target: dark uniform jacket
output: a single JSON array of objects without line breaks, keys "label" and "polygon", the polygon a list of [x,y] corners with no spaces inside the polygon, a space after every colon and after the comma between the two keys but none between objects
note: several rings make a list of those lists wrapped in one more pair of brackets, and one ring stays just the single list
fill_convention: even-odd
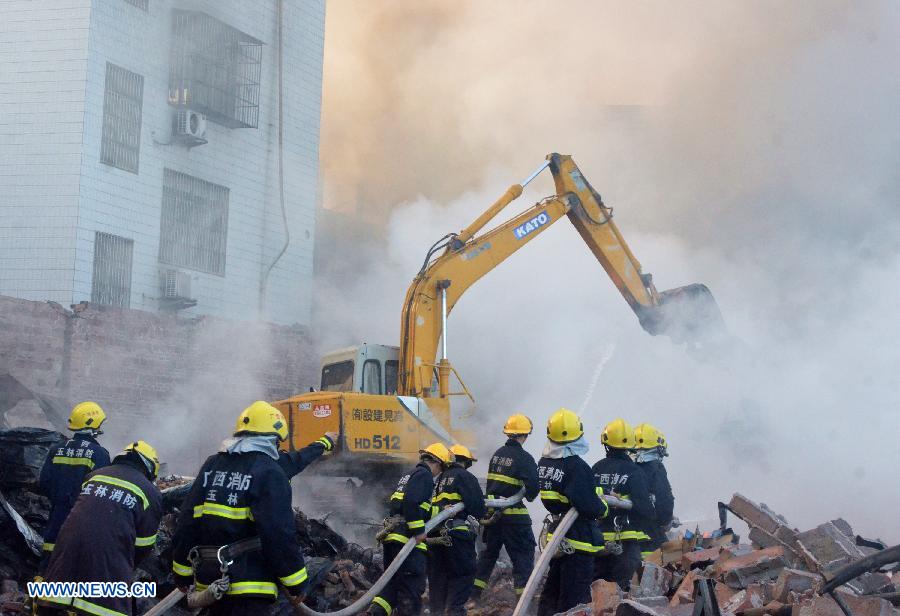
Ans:
[{"label": "dark uniform jacket", "polygon": [[606,495],[614,492],[625,500],[630,500],[633,508],[628,511],[616,510],[600,523],[606,540],[644,540],[650,538],[643,530],[653,523],[656,515],[651,501],[649,487],[644,473],[624,450],[610,449],[606,457],[595,463],[592,469],[596,483]]},{"label": "dark uniform jacket", "polygon": [[[140,462],[118,459],[116,463],[88,474],[72,510],[62,526],[45,577],[48,582],[133,582],[135,565],[153,550],[162,513],[162,499],[158,489],[139,467]],[[131,614],[131,598],[78,598],[44,598],[51,605],[68,605],[82,612],[94,614]]]},{"label": "dark uniform jacket", "polygon": [[73,437],[60,446],[50,450],[41,470],[40,479],[41,490],[49,498],[51,507],[48,523],[44,531],[44,550],[50,552],[53,548],[58,532],[73,506],[81,490],[85,475],[92,471],[110,465],[109,453],[88,433],[75,433]]},{"label": "dark uniform jacket", "polygon": [[564,458],[541,458],[538,464],[538,472],[541,500],[547,510],[555,516],[560,516],[573,507],[577,510],[579,515],[566,536],[572,547],[579,552],[598,553],[604,548],[596,521],[606,516],[608,511],[607,505],[600,497],[600,492],[595,485],[591,469],[580,456],[569,456]]},{"label": "dark uniform jacket", "polygon": [[[279,582],[294,594],[303,592],[308,578],[294,520],[289,474],[294,474],[333,445],[324,437],[293,456],[280,455],[278,461],[261,452],[233,453],[220,452],[208,458],[202,467],[189,494],[184,501],[173,543],[173,568],[177,584],[186,586],[194,579],[188,556],[192,547],[199,546],[221,546],[256,537],[261,540],[261,549],[243,554],[229,568],[230,585],[226,596],[276,599]],[[202,588],[220,576],[218,566],[205,562],[200,568],[196,581],[197,587]]]},{"label": "dark uniform jacket", "polygon": [[280,452],[278,462],[289,480],[301,472],[324,453],[332,450],[334,445],[327,436],[323,436],[306,447],[299,450],[286,452]]},{"label": "dark uniform jacket", "polygon": [[[426,522],[431,518],[432,506],[431,499],[434,486],[433,476],[429,468],[424,462],[419,462],[412,472],[401,477],[395,490],[390,497],[389,509],[390,515],[401,515],[404,519],[405,525],[387,535],[384,542],[395,542],[404,543],[411,537],[423,534]],[[416,545],[419,550],[427,551],[427,545],[423,542]]]},{"label": "dark uniform jacket", "polygon": [[465,506],[464,510],[455,515],[453,519],[464,520],[470,515],[480,520],[486,513],[485,500],[476,477],[461,465],[455,464],[446,470],[437,478],[433,500],[432,517],[444,509],[457,503],[462,502]]},{"label": "dark uniform jacket", "polygon": [[[486,492],[488,498],[503,498],[515,495],[523,486],[525,490],[525,498],[529,501],[533,501],[539,494],[537,467],[533,457],[523,449],[522,444],[510,437],[505,444],[497,450],[491,459],[487,475]],[[531,526],[531,520],[526,506],[520,505],[507,508],[503,510],[502,522],[520,524]]]},{"label": "dark uniform jacket", "polygon": [[674,513],[674,497],[665,467],[660,459],[636,464],[643,471],[651,494],[651,500],[654,506],[655,514],[654,525],[644,530],[653,536],[655,534],[662,534],[661,528],[668,526],[672,521]]}]

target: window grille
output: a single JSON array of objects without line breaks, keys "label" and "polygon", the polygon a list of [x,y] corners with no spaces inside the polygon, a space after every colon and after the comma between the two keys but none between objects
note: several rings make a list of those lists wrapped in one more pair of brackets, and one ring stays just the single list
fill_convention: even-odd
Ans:
[{"label": "window grille", "polygon": [[173,106],[186,107],[206,115],[209,120],[231,128],[258,128],[262,42],[202,12],[175,10],[173,14],[173,44],[170,70],[169,101]]},{"label": "window grille", "polygon": [[106,233],[96,232],[95,237],[91,301],[98,304],[112,305],[126,308],[130,306],[132,261],[133,257],[133,240]]},{"label": "window grille", "polygon": [[138,173],[142,110],[143,76],[107,62],[106,72],[101,149],[100,158],[101,162],[133,173]]},{"label": "window grille", "polygon": [[149,11],[149,0],[124,0],[128,3],[144,11]]},{"label": "window grille", "polygon": [[159,258],[160,262],[224,276],[225,268],[229,189],[171,169],[165,169],[163,191]]}]

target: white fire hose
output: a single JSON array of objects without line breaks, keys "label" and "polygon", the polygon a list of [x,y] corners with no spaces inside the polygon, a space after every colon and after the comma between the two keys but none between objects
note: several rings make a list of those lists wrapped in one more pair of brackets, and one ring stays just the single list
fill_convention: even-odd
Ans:
[{"label": "white fire hose", "polygon": [[[568,531],[578,516],[577,510],[573,506],[563,517],[553,532],[553,536],[539,558],[517,603],[513,616],[521,616],[525,615],[541,582],[549,567],[550,562],[557,552]],[[605,501],[608,506],[620,509],[629,510],[633,507],[631,501],[621,500],[612,496],[602,495],[601,499]]]},{"label": "white fire hose", "polygon": [[[378,580],[366,593],[349,606],[335,612],[318,612],[303,604],[299,604],[300,611],[307,616],[351,616],[368,608],[372,601],[386,586],[400,568],[407,557],[415,547],[417,543],[415,538],[410,538]],[[158,616],[166,612],[177,604],[186,595],[181,590],[175,589],[143,616]],[[423,533],[427,533],[464,509],[463,503],[458,503],[445,509],[426,523]],[[516,494],[510,497],[502,499],[486,499],[485,503],[488,508],[495,508],[502,509],[519,503],[524,498],[524,488]]]}]

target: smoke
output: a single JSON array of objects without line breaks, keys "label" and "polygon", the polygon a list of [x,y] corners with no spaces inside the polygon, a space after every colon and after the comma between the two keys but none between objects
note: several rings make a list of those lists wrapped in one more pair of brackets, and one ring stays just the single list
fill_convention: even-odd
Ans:
[{"label": "smoke", "polygon": [[[490,455],[507,413],[525,411],[540,425],[560,405],[577,409],[588,396],[584,425],[593,445],[590,462],[602,455],[598,433],[614,417],[657,424],[667,435],[672,455],[667,461],[681,519],[714,519],[716,502],[738,491],[773,507],[802,529],[842,515],[862,534],[900,541],[897,525],[885,524],[885,512],[898,510],[898,403],[900,272],[900,173],[900,76],[894,66],[900,50],[900,4],[886,2],[635,3],[431,2],[359,3],[331,0],[327,25],[322,153],[325,207],[348,213],[371,228],[371,238],[348,247],[362,267],[336,272],[320,288],[318,301],[328,305],[322,340],[329,345],[397,341],[403,293],[432,241],[467,224],[511,184],[526,176],[551,150],[571,154],[614,212],[621,230],[660,289],[701,281],[712,288],[731,332],[743,343],[731,354],[700,359],[665,339],[647,335],[568,223],[561,222],[473,287],[458,304],[450,322],[450,358],[479,400],[479,433],[497,435],[478,444],[482,459]],[[545,174],[512,207],[510,215],[554,191]],[[536,454],[544,443],[538,433],[527,445]]]}]

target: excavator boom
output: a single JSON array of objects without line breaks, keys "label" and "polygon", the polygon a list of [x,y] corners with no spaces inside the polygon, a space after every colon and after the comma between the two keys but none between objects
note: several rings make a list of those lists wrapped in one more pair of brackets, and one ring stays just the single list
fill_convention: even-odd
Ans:
[{"label": "excavator boom", "polygon": [[[407,291],[401,322],[400,369],[399,392],[404,395],[438,395],[430,389],[437,373],[441,398],[447,395],[447,360],[435,363],[441,338],[446,342],[446,318],[465,291],[479,279],[564,217],[568,218],[637,316],[642,327],[651,335],[665,334],[680,342],[697,342],[708,330],[722,328],[721,314],[706,285],[694,284],[662,292],[656,290],[650,274],[645,274],[614,221],[611,208],[604,205],[600,196],[584,177],[569,155],[549,154],[546,162],[522,184],[515,184],[461,233],[447,235],[429,251],[428,257]],[[480,236],[476,234],[512,201],[522,194],[523,186],[548,166],[553,176],[557,193]],[[431,260],[440,249],[444,252]]]},{"label": "excavator boom", "polygon": [[[522,182],[513,186],[464,230],[444,236],[430,248],[422,266],[409,287],[403,304],[400,348],[366,344],[337,352],[323,368],[322,391],[313,391],[273,403],[287,416],[291,435],[284,447],[299,448],[327,431],[340,431],[343,453],[327,464],[334,474],[359,476],[364,469],[370,474],[365,480],[395,479],[394,473],[384,471],[391,464],[395,469],[416,459],[420,448],[436,440],[472,443],[478,436],[460,431],[451,421],[450,396],[470,395],[460,379],[463,392],[450,392],[450,376],[455,373],[447,357],[447,317],[463,294],[477,281],[559,221],[568,218],[638,318],[644,329],[652,334],[665,334],[677,341],[698,342],[707,332],[724,330],[717,305],[705,285],[695,284],[659,293],[628,246],[613,219],[613,214],[568,155],[550,154],[540,168]],[[482,230],[523,192],[523,187],[548,167],[554,178],[556,193],[488,231]]]}]

